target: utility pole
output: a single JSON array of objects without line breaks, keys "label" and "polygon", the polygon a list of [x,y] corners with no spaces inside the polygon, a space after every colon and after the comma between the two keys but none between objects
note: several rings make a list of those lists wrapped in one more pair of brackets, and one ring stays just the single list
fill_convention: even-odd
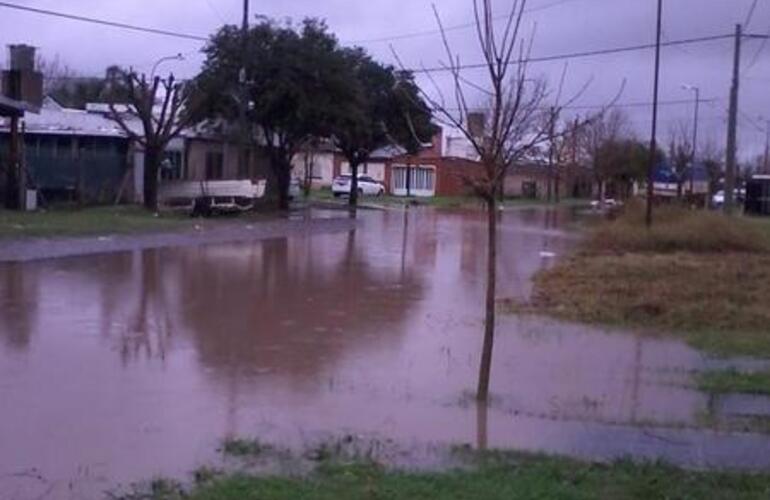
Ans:
[{"label": "utility pole", "polygon": [[765,120],[765,135],[766,133],[765,142],[765,159],[762,163],[762,173],[766,174],[770,174],[770,120]]},{"label": "utility pole", "polygon": [[663,0],[658,0],[657,11],[657,25],[656,38],[655,59],[654,80],[653,107],[652,126],[648,166],[647,179],[647,206],[645,222],[649,229],[652,225],[652,214],[654,194],[654,174],[657,145],[656,135],[657,131],[658,100],[659,88],[660,60],[660,55],[662,28],[662,14]]},{"label": "utility pole", "polygon": [[550,204],[553,196],[554,168],[554,146],[555,124],[555,108],[551,107],[549,111],[549,143],[548,164],[547,187],[547,200]]},{"label": "utility pole", "polygon": [[239,116],[240,138],[239,171],[239,177],[251,177],[249,161],[249,148],[250,136],[247,118],[248,104],[249,101],[247,87],[247,73],[246,69],[247,59],[249,20],[249,0],[243,0],[243,12],[241,42],[241,68],[239,72]]},{"label": "utility pole", "polygon": [[696,96],[695,101],[695,112],[693,130],[692,158],[691,162],[690,189],[690,195],[694,195],[694,175],[697,151],[697,146],[699,119],[700,88],[696,87],[695,92]]},{"label": "utility pole", "polygon": [[737,127],[738,102],[739,90],[742,31],[742,25],[737,23],[735,35],[734,60],[732,84],[730,94],[730,103],[728,121],[728,135],[727,140],[726,165],[724,195],[724,210],[727,215],[732,214],[734,202],[734,198],[736,167]]}]

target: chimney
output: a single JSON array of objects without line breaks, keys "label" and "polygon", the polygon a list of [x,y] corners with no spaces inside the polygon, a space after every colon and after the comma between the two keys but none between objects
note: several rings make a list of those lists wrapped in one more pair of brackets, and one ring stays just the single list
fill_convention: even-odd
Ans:
[{"label": "chimney", "polygon": [[9,52],[10,70],[34,72],[35,68],[35,47],[24,44],[8,45]]},{"label": "chimney", "polygon": [[43,75],[35,70],[35,58],[36,48],[24,44],[8,45],[9,53],[9,69],[2,72],[2,94],[12,99],[25,102],[33,109],[39,108],[43,101]]}]

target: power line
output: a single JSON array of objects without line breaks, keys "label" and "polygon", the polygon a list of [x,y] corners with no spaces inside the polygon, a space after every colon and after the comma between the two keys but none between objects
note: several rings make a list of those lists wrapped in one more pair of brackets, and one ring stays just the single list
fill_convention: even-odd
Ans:
[{"label": "power line", "polygon": [[744,23],[744,29],[748,29],[758,3],[758,0],[753,0],[753,2],[751,5]]},{"label": "power line", "polygon": [[[442,33],[441,29],[432,29],[399,34],[373,38],[348,41],[346,43],[355,45],[360,44],[381,43],[416,38],[438,34]],[[523,12],[528,13],[540,11],[552,8],[575,0],[560,0],[541,6],[528,8]],[[476,27],[476,21],[454,25],[446,26],[443,30],[443,32],[447,32],[463,30]],[[507,20],[511,14],[503,14],[492,17],[493,21]]]},{"label": "power line", "polygon": [[0,1],[0,7],[49,16],[77,21],[133,31],[197,41],[209,41],[208,37],[167,30],[140,26],[119,22],[77,15],[56,11],[31,7]]},{"label": "power line", "polygon": [[[654,43],[644,44],[620,47],[568,53],[513,60],[511,64],[547,62],[568,59],[598,56],[651,49],[655,47]],[[667,47],[694,44],[728,39],[732,39],[735,36],[731,34],[724,34],[676,40],[661,43],[661,46]],[[427,73],[447,71],[452,69],[446,66],[441,67],[423,68],[412,71],[418,73]],[[457,69],[479,69],[488,67],[487,63],[472,63],[474,64],[461,65],[454,67]]]},{"label": "power line", "polygon": [[[645,107],[649,107],[653,105],[653,102],[643,101],[632,101],[628,102],[611,104],[581,105],[566,105],[560,109],[569,110],[592,109],[613,108],[624,108]],[[693,99],[679,99],[675,100],[658,101],[658,106],[692,105]],[[723,99],[715,98],[709,98],[707,99],[700,99],[700,103],[713,103],[721,101]],[[482,110],[487,108],[479,107],[477,108],[471,107],[470,110]],[[544,106],[540,109],[546,110],[551,108],[551,106]],[[448,108],[453,111],[461,108]]]},{"label": "power line", "polygon": [[745,112],[741,109],[739,109],[739,113],[746,122],[747,122],[754,128],[758,131],[764,133],[765,129],[758,124],[757,123],[749,114]]},{"label": "power line", "polygon": [[[197,41],[209,41],[208,37],[168,30],[148,27],[103,19],[95,18],[56,11],[20,5],[0,0],[0,7],[71,20],[134,31]],[[440,33],[440,30],[430,30],[364,40],[350,41],[349,44],[359,44],[392,41],[429,35]],[[577,0],[559,0],[549,4],[528,9],[527,12],[533,12],[547,9]],[[475,26],[474,22],[447,27],[446,31],[465,29]],[[497,19],[507,19],[508,15],[495,18]],[[213,11],[213,5],[207,0]],[[221,14],[217,11],[218,15],[221,19]]]}]

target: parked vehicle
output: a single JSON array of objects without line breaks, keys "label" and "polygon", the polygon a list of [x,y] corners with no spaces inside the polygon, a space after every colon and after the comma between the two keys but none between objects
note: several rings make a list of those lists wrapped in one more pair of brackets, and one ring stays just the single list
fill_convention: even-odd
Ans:
[{"label": "parked vehicle", "polygon": [[[359,196],[382,196],[385,192],[385,187],[379,182],[364,174],[359,174],[357,186]],[[335,178],[332,184],[332,192],[335,197],[346,196],[350,194],[351,190],[351,184],[352,176],[348,174],[344,174]]]},{"label": "parked vehicle", "polygon": [[[723,207],[725,200],[725,194],[724,190],[718,190],[712,197],[712,207],[718,209]],[[744,203],[746,195],[746,190],[737,188],[734,191],[734,204],[740,205]]]},{"label": "parked vehicle", "polygon": [[622,204],[613,198],[606,198],[603,200],[595,200],[591,201],[591,206],[593,209],[608,208],[613,208]]},{"label": "parked vehicle", "polygon": [[247,180],[211,180],[207,181],[166,181],[160,184],[159,199],[161,206],[168,209],[186,211],[193,214],[208,215],[214,213],[241,212],[252,209],[256,200],[265,196],[266,181],[262,180],[255,182]]},{"label": "parked vehicle", "polygon": [[712,206],[715,208],[720,208],[723,206],[724,202],[725,195],[724,190],[718,190],[712,197]]}]

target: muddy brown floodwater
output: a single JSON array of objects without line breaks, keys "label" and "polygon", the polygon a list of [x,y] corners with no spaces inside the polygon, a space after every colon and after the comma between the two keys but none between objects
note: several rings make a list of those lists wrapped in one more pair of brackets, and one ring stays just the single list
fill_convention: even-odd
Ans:
[{"label": "muddy brown floodwater", "polygon": [[[472,402],[481,342],[485,227],[483,213],[414,210],[361,213],[356,230],[323,234],[316,232],[247,243],[155,249],[0,265],[0,498],[89,498],[115,486],[161,475],[180,477],[217,458],[216,448],[225,436],[256,436],[267,442],[296,446],[320,434],[361,433],[391,439],[407,445],[465,443],[602,458],[627,455],[665,459],[691,466],[770,467],[767,438],[748,434],[721,434],[697,428],[697,416],[708,408],[707,398],[690,387],[687,372],[707,363],[700,354],[682,344],[535,318],[500,317],[492,378],[493,403],[483,418]],[[561,228],[574,217],[568,211],[514,210],[501,215],[500,297],[527,297],[532,274],[565,253],[575,243],[575,235]]]}]

